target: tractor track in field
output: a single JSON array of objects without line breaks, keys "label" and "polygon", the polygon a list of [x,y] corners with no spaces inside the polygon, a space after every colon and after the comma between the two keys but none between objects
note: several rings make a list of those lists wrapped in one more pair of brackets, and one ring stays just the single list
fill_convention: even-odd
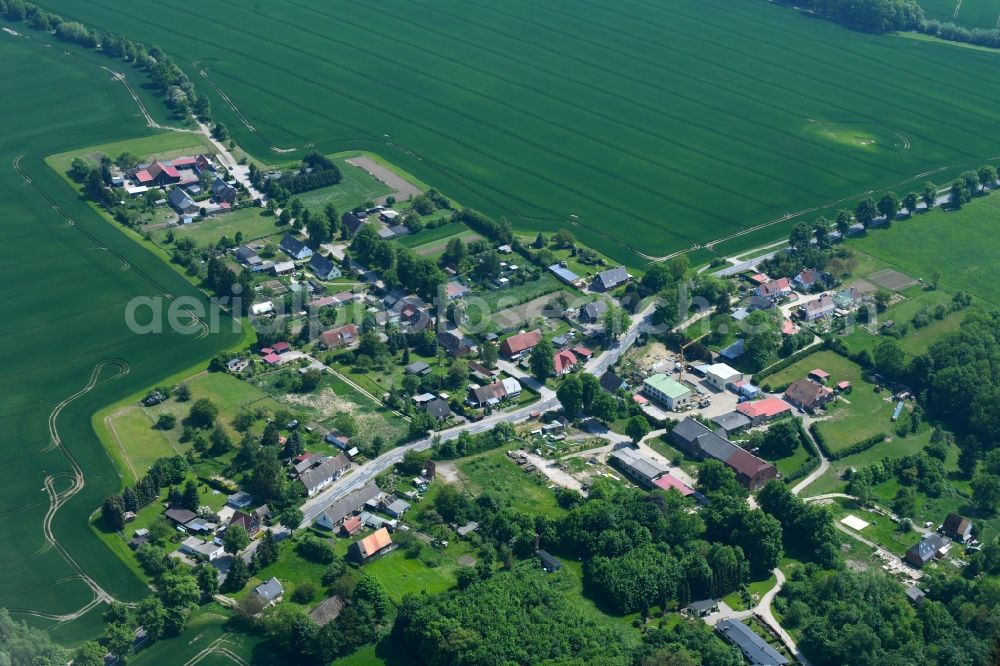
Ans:
[{"label": "tractor track in field", "polygon": [[241,666],[250,666],[247,661],[232,651],[223,646],[226,641],[225,635],[216,639],[205,648],[196,654],[189,660],[185,662],[183,666],[193,666],[210,655],[213,654],[220,654],[232,660]]},{"label": "tractor track in field", "polygon": [[[90,392],[98,385],[121,378],[129,374],[132,368],[122,359],[108,359],[96,364],[86,385],[80,390],[58,403],[49,415],[48,426],[53,448],[58,448],[71,466],[72,472],[64,472],[48,475],[44,481],[44,487],[49,497],[50,506],[43,521],[43,533],[47,542],[56,549],[76,574],[94,592],[94,600],[72,613],[57,615],[34,611],[24,611],[37,616],[45,617],[63,622],[77,618],[101,603],[112,603],[115,599],[88,575],[56,537],[52,529],[52,523],[59,509],[83,489],[86,483],[82,468],[62,440],[57,427],[57,420],[63,410],[74,401]],[[55,486],[58,479],[71,479],[71,485],[60,492]],[[116,368],[118,373],[102,380],[101,375],[107,368]]]},{"label": "tractor track in field", "polygon": [[106,66],[102,65],[100,67],[111,74],[114,80],[122,83],[138,106],[140,111],[150,128],[186,133],[197,133],[195,130],[162,125],[156,122],[153,118],[137,93],[127,81],[124,73],[113,70]]}]

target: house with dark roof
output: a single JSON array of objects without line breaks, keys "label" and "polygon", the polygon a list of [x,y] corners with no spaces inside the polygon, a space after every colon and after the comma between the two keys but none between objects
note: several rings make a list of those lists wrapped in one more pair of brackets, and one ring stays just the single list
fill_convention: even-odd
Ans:
[{"label": "house with dark roof", "polygon": [[335,529],[346,522],[349,517],[363,509],[368,502],[376,501],[382,496],[382,492],[374,482],[370,482],[361,488],[357,489],[340,499],[330,504],[316,519],[316,524],[323,528],[331,530]]},{"label": "house with dark roof", "polygon": [[803,411],[813,412],[832,401],[836,397],[832,389],[804,378],[793,383],[785,390],[784,399]]},{"label": "house with dark roof", "polygon": [[579,318],[581,322],[588,323],[601,323],[608,310],[607,302],[603,300],[597,300],[584,306],[579,309]]},{"label": "house with dark roof", "polygon": [[625,447],[614,451],[607,460],[630,478],[646,488],[653,487],[654,480],[668,472],[670,468],[658,460],[637,450],[630,447]]},{"label": "house with dark roof", "polygon": [[345,605],[344,599],[340,595],[335,595],[327,598],[314,609],[310,611],[309,616],[317,625],[322,627],[337,618]]},{"label": "house with dark roof", "polygon": [[539,328],[534,330],[513,335],[504,340],[501,344],[500,349],[501,354],[510,359],[517,359],[537,345],[542,340],[542,334]]},{"label": "house with dark roof", "polygon": [[600,382],[603,389],[611,393],[615,393],[619,390],[626,388],[627,384],[623,379],[610,370],[601,375]]},{"label": "house with dark roof", "polygon": [[340,267],[333,261],[325,257],[318,253],[314,253],[310,258],[308,265],[309,269],[321,280],[327,281],[341,277],[342,273]]},{"label": "house with dark roof", "polygon": [[185,191],[178,187],[174,187],[169,193],[168,198],[170,204],[178,213],[185,214],[197,213],[199,209],[197,204]]},{"label": "house with dark roof", "polygon": [[699,459],[711,457],[721,461],[736,472],[737,479],[751,490],[757,490],[771,480],[777,477],[777,470],[773,465],[761,459],[714,432],[695,419],[687,417],[675,426],[670,433],[671,440],[682,450]]},{"label": "house with dark roof", "polygon": [[927,563],[939,556],[946,547],[947,544],[944,538],[937,534],[930,534],[924,536],[919,542],[907,550],[903,558],[905,561],[916,568],[921,568]]},{"label": "house with dark roof", "polygon": [[471,406],[475,408],[480,408],[498,405],[506,396],[506,390],[504,384],[500,381],[484,386],[470,388],[466,401]]},{"label": "house with dark roof", "polygon": [[237,189],[217,176],[211,185],[212,196],[217,202],[221,203],[225,202],[231,204],[235,202],[237,194]]},{"label": "house with dark roof", "polygon": [[728,437],[751,426],[751,419],[738,411],[734,411],[724,414],[715,416],[709,419],[719,427]]},{"label": "house with dark roof", "polygon": [[243,511],[236,511],[230,520],[229,526],[239,525],[252,537],[258,533],[261,525],[260,519],[255,512],[247,513]]},{"label": "house with dark roof", "polygon": [[707,599],[693,602],[683,609],[685,611],[690,615],[697,617],[703,617],[719,610],[719,600]]},{"label": "house with dark roof", "polygon": [[447,401],[440,398],[438,398],[427,403],[424,408],[429,417],[436,422],[442,422],[451,418],[453,414]]},{"label": "house with dark roof", "polygon": [[429,364],[423,361],[416,361],[406,366],[404,370],[406,374],[418,376],[423,376],[428,374],[431,372],[431,368]]},{"label": "house with dark roof", "polygon": [[293,260],[301,260],[311,257],[313,254],[312,250],[302,241],[290,233],[286,233],[279,245],[280,249]]},{"label": "house with dark roof", "polygon": [[747,660],[753,666],[783,666],[789,663],[787,659],[775,650],[763,639],[742,622],[738,620],[724,619],[715,624],[715,629],[725,640],[739,649]]},{"label": "house with dark roof", "polygon": [[352,544],[348,549],[348,557],[362,565],[370,562],[379,556],[388,552],[394,548],[393,544],[388,531],[384,526],[370,535]]},{"label": "house with dark roof", "polygon": [[352,240],[366,223],[366,219],[364,215],[349,211],[344,213],[341,218],[342,226],[346,231],[349,238]]},{"label": "house with dark roof", "polygon": [[314,495],[337,479],[350,468],[350,461],[345,455],[340,454],[326,459],[321,463],[304,471],[297,478],[310,497]]},{"label": "house with dark roof", "polygon": [[499,371],[490,369],[479,363],[471,360],[468,364],[468,368],[471,376],[478,381],[490,383],[494,382],[499,375]]},{"label": "house with dark roof", "polygon": [[328,349],[335,349],[350,346],[359,342],[359,334],[357,326],[353,324],[349,324],[344,326],[328,330],[320,335],[320,341],[323,346]]},{"label": "house with dark roof", "polygon": [[605,292],[610,291],[628,282],[631,278],[623,265],[600,272],[591,283],[591,287],[596,290]]},{"label": "house with dark roof", "polygon": [[538,558],[544,570],[548,573],[554,573],[560,570],[562,566],[561,562],[555,557],[543,550],[537,550],[535,554]]},{"label": "house with dark roof", "polygon": [[973,525],[970,519],[955,513],[949,513],[942,526],[942,531],[947,537],[960,542],[968,542],[971,538]]},{"label": "house with dark roof", "polygon": [[437,341],[451,355],[456,358],[470,355],[475,353],[479,350],[474,341],[464,335],[458,328],[438,332]]},{"label": "house with dark roof", "polygon": [[258,270],[263,261],[255,250],[245,245],[241,245],[234,250],[234,256],[239,263],[253,270]]},{"label": "house with dark roof", "polygon": [[164,514],[167,519],[178,525],[183,525],[197,518],[197,514],[189,510],[179,507],[171,507],[166,510]]}]

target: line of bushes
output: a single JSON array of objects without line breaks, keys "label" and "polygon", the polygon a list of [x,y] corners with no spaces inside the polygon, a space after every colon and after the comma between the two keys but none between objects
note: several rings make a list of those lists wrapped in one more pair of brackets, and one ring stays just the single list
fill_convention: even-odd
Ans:
[{"label": "line of bushes", "polygon": [[810,347],[800,350],[781,360],[759,371],[754,375],[753,380],[758,386],[763,379],[774,374],[815,353],[821,349],[826,348],[826,341],[822,345]]},{"label": "line of bushes", "polygon": [[802,419],[795,419],[796,427],[801,444],[810,456],[805,463],[792,473],[783,478],[786,485],[804,477],[817,468],[820,464],[820,460],[819,453],[813,441],[806,432],[802,423]]},{"label": "line of bushes", "polygon": [[814,470],[820,465],[820,459],[817,457],[811,457],[799,468],[794,472],[787,476],[783,479],[786,484],[790,484],[806,476]]}]

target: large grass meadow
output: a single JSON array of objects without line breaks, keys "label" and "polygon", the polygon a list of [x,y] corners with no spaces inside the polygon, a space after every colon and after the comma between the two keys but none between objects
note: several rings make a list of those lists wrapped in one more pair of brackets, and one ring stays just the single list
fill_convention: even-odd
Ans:
[{"label": "large grass meadow", "polygon": [[[146,593],[146,589],[97,538],[87,519],[109,493],[118,490],[122,481],[91,427],[91,415],[103,406],[131,395],[241,339],[242,335],[230,331],[201,338],[170,333],[137,336],[125,325],[125,305],[133,296],[203,298],[181,276],[97,214],[43,161],[46,156],[71,148],[148,134],[128,93],[91,60],[44,46],[44,40],[3,36],[0,46],[3,133],[0,137],[0,223],[5,251],[0,273],[6,301],[0,336],[6,355],[0,369],[0,469],[4,475],[0,490],[0,601],[15,617],[45,626],[52,623],[23,611],[57,614],[74,613],[94,597],[76,572],[82,569],[114,597],[131,602]],[[69,457],[81,468],[86,485],[56,513],[51,527],[59,547],[49,544],[43,532],[43,522],[50,505],[44,479],[52,476],[56,492],[68,489],[74,469]],[[70,643],[92,635],[97,629],[93,611],[76,620],[58,625],[58,635]],[[93,389],[67,404],[54,422],[66,452],[52,445],[48,420],[58,404],[85,388],[93,376],[98,380]],[[114,362],[94,375],[95,367],[106,361]]]},{"label": "large grass meadow", "polygon": [[[998,55],[939,43],[861,34],[758,0],[726,0],[510,2],[394,0],[376,3],[306,0],[246,4],[207,0],[197,8],[141,0],[125,5],[108,0],[47,0],[46,6],[64,15],[167,48],[212,97],[216,116],[228,124],[238,142],[263,161],[276,160],[270,145],[294,148],[312,146],[326,153],[357,149],[374,151],[464,203],[507,218],[523,229],[571,227],[582,240],[608,255],[635,265],[645,262],[636,252],[659,256],[716,240],[794,212],[852,204],[864,192],[947,178],[998,153],[994,122],[1000,83],[991,76]],[[732,253],[787,234],[790,220],[718,245],[718,251]],[[202,78],[201,69],[253,123],[253,133]]]}]

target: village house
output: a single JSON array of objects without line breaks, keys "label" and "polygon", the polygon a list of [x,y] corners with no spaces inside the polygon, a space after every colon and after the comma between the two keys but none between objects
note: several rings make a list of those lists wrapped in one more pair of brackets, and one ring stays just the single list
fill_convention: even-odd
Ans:
[{"label": "village house", "polygon": [[211,185],[212,198],[219,203],[227,203],[231,204],[235,202],[237,195],[237,189],[217,176]]},{"label": "village house", "polygon": [[169,203],[177,212],[182,214],[197,213],[199,210],[197,203],[191,198],[187,192],[179,188],[172,188],[168,196]]},{"label": "village house", "polygon": [[756,294],[760,297],[772,301],[774,301],[791,293],[792,291],[790,280],[787,278],[782,278],[770,281],[760,285],[756,290]]},{"label": "village house", "polygon": [[575,354],[569,349],[558,351],[553,357],[554,374],[557,376],[562,376],[572,371],[579,362]]},{"label": "village house", "polygon": [[807,379],[800,379],[789,386],[785,391],[784,396],[785,400],[801,410],[812,413],[832,401],[835,397],[834,392],[829,388]]},{"label": "village house", "polygon": [[677,411],[691,404],[692,394],[691,389],[665,374],[659,373],[651,376],[644,380],[643,391],[647,396],[665,406],[670,410]]},{"label": "village house", "polygon": [[440,423],[448,420],[453,414],[447,401],[440,398],[438,398],[427,403],[424,408],[429,417],[434,421]]},{"label": "village house", "polygon": [[197,514],[189,510],[179,507],[169,507],[164,513],[165,517],[177,525],[182,526],[197,518]]},{"label": "village house", "polygon": [[237,374],[244,371],[249,365],[249,359],[238,357],[229,360],[226,365],[227,367],[227,371],[233,374]]},{"label": "village house", "polygon": [[278,603],[283,599],[284,589],[280,582],[274,576],[267,581],[259,585],[253,589],[253,594],[267,607]]},{"label": "village house", "polygon": [[410,509],[410,504],[401,499],[396,498],[386,504],[384,510],[390,516],[394,518],[401,518],[406,511]]},{"label": "village house", "polygon": [[284,262],[277,262],[271,265],[271,272],[276,276],[281,276],[291,274],[295,269],[295,265],[293,261],[288,261]]},{"label": "village house", "polygon": [[316,518],[316,525],[325,529],[332,530],[339,528],[342,524],[346,524],[346,520],[356,513],[362,511],[368,502],[378,502],[382,495],[381,490],[374,482],[370,482],[363,487],[353,491],[344,497],[334,502]]},{"label": "village house", "polygon": [[496,406],[506,397],[506,391],[502,382],[495,382],[486,386],[470,387],[467,398],[466,403],[475,408],[480,408]]},{"label": "village house", "polygon": [[449,281],[445,287],[446,297],[449,301],[458,299],[463,297],[471,291],[469,287],[457,281]]},{"label": "village house", "polygon": [[232,494],[227,497],[227,506],[237,509],[241,509],[249,507],[254,502],[251,494],[244,491],[238,491]]},{"label": "village house", "polygon": [[[229,527],[236,525],[240,526],[252,537],[258,533],[261,527],[261,520],[260,515],[256,512],[247,513],[241,510],[234,512],[234,513],[229,523]],[[266,510],[266,504],[263,508]]]},{"label": "village house", "polygon": [[478,348],[472,340],[461,333],[459,329],[455,328],[439,332],[437,336],[437,342],[452,356],[457,358],[471,355],[478,352]]},{"label": "village house", "polygon": [[288,232],[282,239],[279,246],[281,250],[293,260],[302,260],[311,257],[313,254],[312,250],[303,242]]},{"label": "village house", "polygon": [[745,343],[743,338],[739,338],[729,345],[719,351],[719,357],[727,361],[734,361],[745,354]]},{"label": "village house", "polygon": [[343,229],[346,231],[348,238],[353,239],[365,224],[366,222],[366,217],[362,214],[348,211],[343,214],[341,220]]},{"label": "village house", "polygon": [[722,462],[735,471],[738,480],[752,491],[759,489],[769,481],[777,477],[777,471],[774,466],[729,441],[694,419],[687,417],[671,430],[670,438],[682,450],[695,457],[701,459],[712,457]]},{"label": "village house", "polygon": [[314,253],[310,258],[308,265],[309,269],[314,273],[318,279],[327,281],[339,278],[342,274],[341,270],[335,262],[325,257],[318,253]]},{"label": "village house", "polygon": [[614,393],[627,387],[627,383],[618,375],[611,371],[607,371],[601,376],[600,381],[602,388],[610,393]]},{"label": "village house", "polygon": [[367,564],[379,556],[392,550],[394,547],[388,531],[384,526],[368,536],[354,543],[348,548],[348,557],[357,563],[361,565]]},{"label": "village house", "polygon": [[579,318],[581,322],[591,324],[598,324],[602,322],[605,315],[608,311],[608,306],[606,301],[602,300],[598,300],[585,305],[579,309]]},{"label": "village house", "polygon": [[327,349],[336,349],[350,346],[358,342],[359,336],[357,326],[353,324],[349,324],[344,326],[328,330],[320,335],[320,343]]},{"label": "village house", "polygon": [[958,542],[966,543],[971,539],[973,526],[971,520],[953,512],[948,514],[942,526],[942,532],[948,537]]},{"label": "village house", "polygon": [[629,282],[631,278],[623,265],[600,272],[591,283],[592,288],[598,291],[605,292],[610,291]]},{"label": "village house", "polygon": [[477,381],[490,383],[495,382],[499,374],[499,370],[492,370],[479,363],[471,360],[468,364],[468,368],[471,376]]},{"label": "village house", "polygon": [[949,545],[944,538],[937,534],[930,534],[924,536],[920,541],[907,550],[903,558],[908,563],[916,568],[921,568],[930,561],[946,553]]},{"label": "village house", "polygon": [[217,544],[212,540],[206,541],[198,537],[188,536],[181,544],[180,551],[194,558],[199,561],[212,561],[221,557],[225,554],[224,546]]},{"label": "village house", "polygon": [[416,361],[404,367],[405,374],[419,376],[424,376],[430,373],[432,369],[429,364],[423,361]]},{"label": "village house", "polygon": [[827,294],[823,294],[820,298],[804,303],[799,309],[799,314],[802,319],[806,321],[812,321],[832,315],[836,309],[836,305],[833,298]]},{"label": "village house", "polygon": [[825,282],[822,276],[819,272],[812,269],[805,269],[796,275],[793,279],[794,284],[800,289],[808,292],[816,285],[824,286]]},{"label": "village house", "polygon": [[249,268],[254,272],[258,271],[263,262],[256,251],[245,245],[241,245],[233,251],[236,259],[240,264]]},{"label": "village house", "polygon": [[542,340],[542,332],[538,329],[524,332],[510,336],[501,343],[500,350],[502,355],[512,360],[518,359],[537,345]]},{"label": "village house", "polygon": [[336,456],[327,458],[320,464],[306,470],[299,475],[298,479],[310,497],[314,495],[337,479],[350,468],[350,461],[342,453]]}]

